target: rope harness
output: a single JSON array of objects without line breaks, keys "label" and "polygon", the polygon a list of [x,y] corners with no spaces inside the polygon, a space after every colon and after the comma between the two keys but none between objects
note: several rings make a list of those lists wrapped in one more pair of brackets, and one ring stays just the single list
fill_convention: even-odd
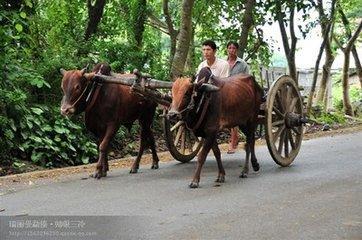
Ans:
[{"label": "rope harness", "polygon": [[[205,117],[210,101],[211,98],[210,93],[203,92],[201,98],[196,109],[196,115],[199,115],[200,111],[201,113],[194,126],[189,126],[186,122],[186,127],[191,130],[194,131],[199,128]],[[180,110],[180,114],[186,112],[186,117],[187,117],[191,110],[194,109],[195,105],[195,98],[197,95],[196,87],[194,84],[193,89],[191,96],[191,100],[187,107],[181,111]],[[211,75],[209,79],[210,79],[214,76],[212,75]],[[208,81],[204,82],[207,83]]]},{"label": "rope harness", "polygon": [[[89,93],[88,93],[85,101],[86,107],[85,111],[87,112],[88,111],[92,108],[99,94],[99,92],[103,84],[97,81],[91,80],[92,82],[91,84],[88,80],[86,86],[80,95],[77,99],[71,106],[70,108],[74,108],[78,102],[82,99],[88,90],[89,90]],[[103,66],[102,64],[99,70],[96,74],[101,74],[101,70]],[[89,88],[90,84],[91,86],[90,91]]]}]

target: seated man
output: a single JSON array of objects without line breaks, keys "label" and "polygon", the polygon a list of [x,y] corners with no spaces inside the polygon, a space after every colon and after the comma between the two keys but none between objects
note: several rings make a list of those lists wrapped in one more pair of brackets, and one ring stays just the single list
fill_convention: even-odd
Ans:
[{"label": "seated man", "polygon": [[228,62],[222,59],[216,57],[217,46],[216,45],[214,41],[210,40],[207,40],[202,43],[202,54],[205,60],[199,64],[197,71],[197,74],[204,67],[208,67],[210,68],[213,75],[217,77],[224,78],[229,76],[229,66]]}]

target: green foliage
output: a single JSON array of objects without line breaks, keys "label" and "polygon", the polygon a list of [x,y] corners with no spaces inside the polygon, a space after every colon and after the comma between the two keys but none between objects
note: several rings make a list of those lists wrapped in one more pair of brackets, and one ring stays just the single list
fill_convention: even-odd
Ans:
[{"label": "green foliage", "polygon": [[317,116],[315,120],[323,124],[343,124],[347,121],[346,120],[344,116],[343,112],[328,112],[324,111],[319,115]]},{"label": "green foliage", "polygon": [[[66,35],[61,38],[62,33],[57,30],[66,29],[65,24],[71,22],[66,18],[74,13],[69,10],[74,9],[65,1],[59,3],[62,8],[52,2],[40,2],[35,6],[28,0],[22,6],[10,5],[10,10],[0,10],[0,21],[3,25],[0,29],[0,42],[2,46],[0,57],[1,68],[0,83],[0,147],[2,151],[0,163],[4,164],[13,162],[12,166],[19,169],[18,159],[27,159],[44,166],[74,165],[88,162],[90,158],[96,157],[97,151],[96,146],[85,133],[84,129],[80,124],[61,117],[58,108],[60,98],[54,96],[60,96],[59,85],[60,76],[58,72],[59,67],[76,66],[77,59],[70,52],[74,52],[77,48],[75,39],[70,48],[65,42],[69,39]],[[48,17],[38,18],[44,14]],[[57,22],[56,17],[63,19]]]},{"label": "green foliage", "polygon": [[90,158],[95,158],[97,154],[97,147],[85,133],[83,128],[79,125],[68,119],[61,117],[58,109],[53,108],[53,109],[43,106],[38,106],[25,110],[25,116],[19,121],[20,129],[21,143],[18,148],[29,157],[34,163],[38,163],[43,166],[79,165],[78,164],[88,163]]}]

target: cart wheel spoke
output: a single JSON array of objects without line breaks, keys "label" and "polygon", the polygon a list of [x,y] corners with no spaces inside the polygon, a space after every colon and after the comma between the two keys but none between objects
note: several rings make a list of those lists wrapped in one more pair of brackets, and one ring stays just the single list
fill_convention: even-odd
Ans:
[{"label": "cart wheel spoke", "polygon": [[283,129],[280,136],[279,140],[278,153],[281,154],[283,148],[285,135],[285,129]]},{"label": "cart wheel spoke", "polygon": [[[285,112],[284,110],[284,106],[281,99],[281,95],[280,97],[281,92],[279,91],[278,91],[275,97],[277,105],[278,105],[278,111],[279,109],[280,113],[284,113]],[[282,114],[283,116],[285,115],[283,114]]]},{"label": "cart wheel spoke", "polygon": [[284,124],[285,121],[283,120],[280,120],[276,121],[272,123],[272,127],[276,127]]},{"label": "cart wheel spoke", "polygon": [[178,131],[175,138],[174,143],[174,144],[176,147],[179,141],[181,136],[184,129],[184,127],[182,124],[178,129]]},{"label": "cart wheel spoke", "polygon": [[297,96],[296,98],[295,96],[292,100],[290,105],[289,106],[288,112],[294,112],[296,104],[298,100]]},{"label": "cart wheel spoke", "polygon": [[172,127],[171,127],[170,131],[173,132],[174,131],[181,126],[184,122],[183,121],[179,121]]},{"label": "cart wheel spoke", "polygon": [[196,138],[196,142],[194,144],[192,148],[194,152],[196,148],[197,150],[197,148],[200,143],[200,139]]},{"label": "cart wheel spoke", "polygon": [[193,151],[192,136],[191,138],[192,133],[191,132],[187,132],[187,145],[189,153],[192,153]]},{"label": "cart wheel spoke", "polygon": [[273,110],[280,118],[284,118],[284,114],[278,109],[277,108],[276,106],[273,106]]},{"label": "cart wheel spoke", "polygon": [[301,132],[295,127],[290,128],[292,129],[292,131],[298,135],[301,135]]},{"label": "cart wheel spoke", "polygon": [[288,129],[285,130],[284,143],[284,149],[285,157],[289,157],[289,141],[288,141],[290,130]]},{"label": "cart wheel spoke", "polygon": [[273,135],[273,139],[274,145],[281,134],[282,132],[285,128],[285,127],[283,124],[282,126],[278,128],[278,129]]},{"label": "cart wheel spoke", "polygon": [[185,154],[185,150],[186,138],[184,128],[181,134],[181,153],[184,154]]},{"label": "cart wheel spoke", "polygon": [[289,139],[291,146],[293,150],[296,149],[296,145],[293,138],[293,134],[289,131],[291,130],[287,131],[289,132]]},{"label": "cart wheel spoke", "polygon": [[290,108],[288,107],[291,100],[291,98],[292,90],[290,86],[286,85],[285,88],[286,86],[286,97],[284,98],[285,100],[284,104],[285,108],[286,109]]}]

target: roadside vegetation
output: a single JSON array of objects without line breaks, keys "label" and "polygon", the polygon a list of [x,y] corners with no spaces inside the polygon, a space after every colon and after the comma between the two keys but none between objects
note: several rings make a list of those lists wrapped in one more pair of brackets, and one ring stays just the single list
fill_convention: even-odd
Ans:
[{"label": "roadside vegetation", "polygon": [[[361,30],[361,1],[353,0],[328,1],[319,17],[313,18],[311,13],[319,10],[323,1],[263,1],[249,0],[245,1],[171,0],[145,1],[147,0],[94,1],[70,0],[49,1],[43,0],[5,0],[0,3],[0,150],[0,176],[25,171],[30,169],[59,167],[86,164],[95,160],[97,149],[93,136],[84,128],[82,115],[69,118],[61,117],[59,108],[62,95],[60,84],[61,76],[58,69],[79,69],[103,61],[109,62],[114,72],[128,72],[136,68],[148,73],[157,79],[170,81],[171,76],[193,73],[201,58],[199,47],[202,41],[212,38],[219,44],[221,56],[226,43],[231,40],[237,40],[240,45],[239,56],[247,60],[253,70],[254,76],[259,76],[259,66],[269,67],[273,65],[273,42],[263,36],[262,26],[275,22],[279,23],[285,51],[284,61],[291,70],[291,75],[295,74],[296,69],[294,56],[297,48],[297,40],[306,36],[311,29],[319,26],[321,22],[326,24],[320,41],[326,38],[330,40],[330,44],[321,48],[331,48],[334,55],[339,48],[346,54],[352,53],[355,62],[358,57],[353,49],[360,44],[361,38],[355,37]],[[343,73],[334,79],[333,94],[334,112],[326,112],[324,104],[312,102],[312,106],[320,106],[320,110],[311,114],[315,121],[322,124],[347,123],[352,120],[344,116],[347,114],[357,119],[361,119],[361,85],[349,88]],[[132,155],[137,151],[138,132],[139,128],[136,124],[129,133],[125,127],[120,129],[112,145],[111,156],[116,157]],[[157,116],[153,127],[160,150],[165,150],[162,135],[161,117]],[[294,26],[290,23],[297,15],[302,25]],[[356,70],[362,85],[360,63]],[[290,43],[287,32],[292,34]],[[327,73],[326,81],[330,80]]]}]

